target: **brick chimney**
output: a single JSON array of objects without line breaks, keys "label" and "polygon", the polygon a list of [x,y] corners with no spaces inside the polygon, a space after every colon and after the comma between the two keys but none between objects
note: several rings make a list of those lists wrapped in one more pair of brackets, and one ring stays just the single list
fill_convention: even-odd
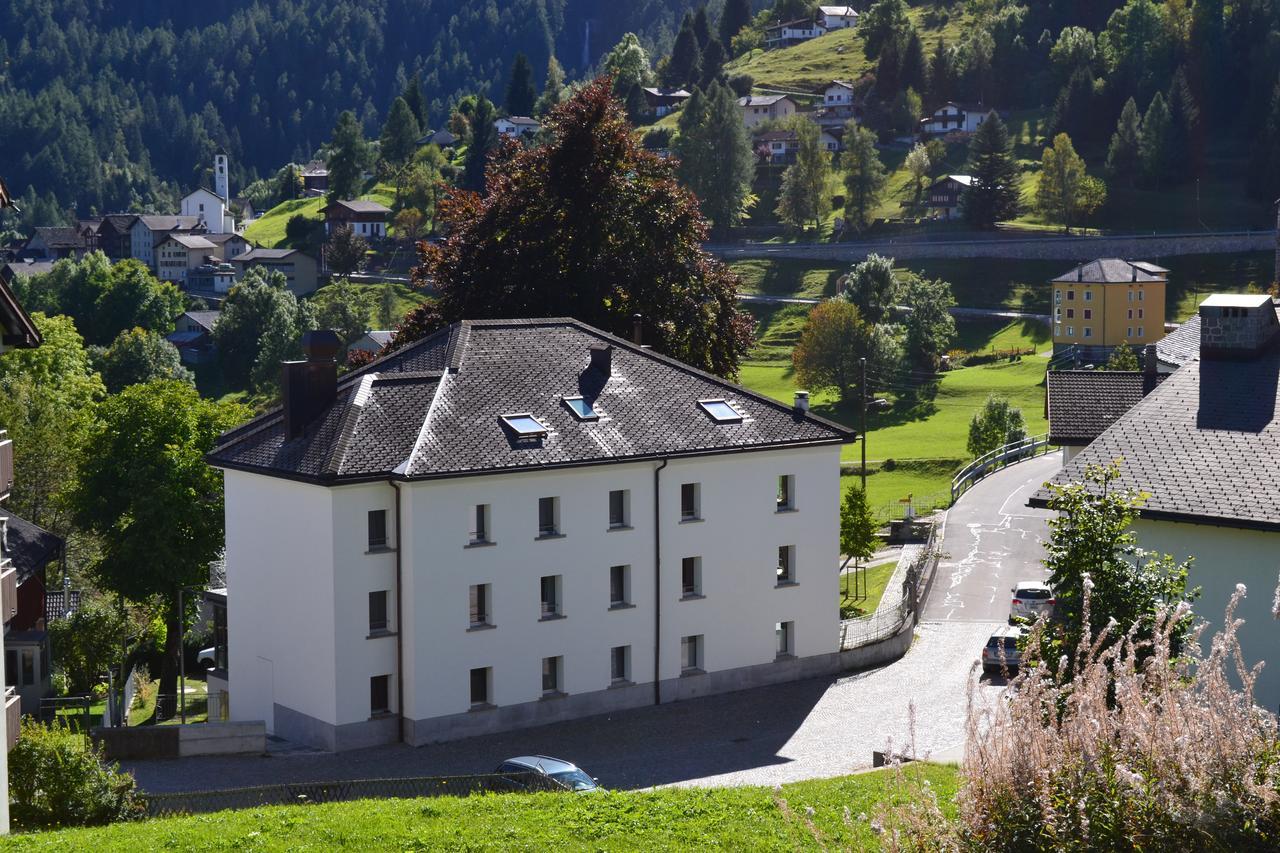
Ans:
[{"label": "brick chimney", "polygon": [[1200,354],[1202,359],[1228,360],[1253,358],[1274,344],[1280,329],[1272,299],[1267,294],[1214,294],[1200,304],[1201,331]]},{"label": "brick chimney", "polygon": [[305,332],[301,339],[305,360],[283,362],[281,377],[282,403],[286,440],[291,440],[302,436],[309,425],[332,404],[336,396],[337,362],[336,357],[341,345],[337,334],[329,329]]}]

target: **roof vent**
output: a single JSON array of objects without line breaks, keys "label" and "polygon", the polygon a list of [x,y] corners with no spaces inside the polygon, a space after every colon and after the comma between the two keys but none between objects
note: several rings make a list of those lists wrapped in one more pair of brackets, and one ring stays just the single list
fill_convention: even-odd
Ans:
[{"label": "roof vent", "polygon": [[612,346],[604,345],[606,346],[592,346],[590,349],[590,368],[607,378],[611,375],[611,359],[613,350]]},{"label": "roof vent", "polygon": [[809,392],[801,390],[796,390],[794,398],[794,408],[797,413],[803,414],[809,412]]},{"label": "roof vent", "polygon": [[637,313],[632,316],[633,324],[633,343],[639,346],[643,344],[642,337],[643,319],[641,314]]},{"label": "roof vent", "polygon": [[286,441],[300,437],[309,425],[332,404],[336,396],[337,363],[336,357],[341,345],[337,334],[329,329],[304,332],[301,341],[306,360],[300,361],[287,361],[282,364],[281,383],[283,412]]}]

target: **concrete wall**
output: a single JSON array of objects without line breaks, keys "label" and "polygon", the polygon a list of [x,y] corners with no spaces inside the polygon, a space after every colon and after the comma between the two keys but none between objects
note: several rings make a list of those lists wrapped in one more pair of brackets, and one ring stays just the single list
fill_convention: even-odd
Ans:
[{"label": "concrete wall", "polygon": [[93,741],[102,745],[107,758],[113,760],[191,757],[202,755],[261,754],[266,752],[266,732],[264,721],[243,721],[237,722],[206,723],[172,726],[148,726],[132,728],[96,728],[91,731]]}]

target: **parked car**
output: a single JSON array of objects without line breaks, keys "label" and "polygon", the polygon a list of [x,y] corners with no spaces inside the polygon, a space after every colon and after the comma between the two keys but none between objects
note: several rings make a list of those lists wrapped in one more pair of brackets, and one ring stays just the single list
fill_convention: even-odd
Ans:
[{"label": "parked car", "polygon": [[525,774],[534,773],[548,777],[576,793],[582,793],[603,790],[598,783],[598,779],[591,777],[571,762],[546,756],[536,755],[511,758],[503,762],[494,772],[503,775],[512,786],[518,789],[523,789],[529,787],[519,778]]},{"label": "parked car", "polygon": [[1042,581],[1018,581],[1011,591],[1013,595],[1011,603],[1011,618],[1022,618],[1035,621],[1040,615],[1051,616],[1055,604],[1054,594],[1051,588]]},{"label": "parked car", "polygon": [[198,663],[207,668],[212,669],[216,667],[216,647],[209,647],[199,651],[197,658]]},{"label": "parked car", "polygon": [[891,407],[889,400],[885,398],[876,398],[872,399],[868,399],[867,406],[869,411],[876,412],[881,412],[889,410]]},{"label": "parked car", "polygon": [[1017,670],[1021,663],[1018,643],[1025,632],[1021,626],[1001,626],[989,638],[981,653],[983,672],[987,675],[999,674],[1005,669],[1011,672]]}]

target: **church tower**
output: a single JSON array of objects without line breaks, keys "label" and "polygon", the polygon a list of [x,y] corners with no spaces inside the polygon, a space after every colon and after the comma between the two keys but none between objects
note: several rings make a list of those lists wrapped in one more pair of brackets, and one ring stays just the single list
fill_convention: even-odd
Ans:
[{"label": "church tower", "polygon": [[221,152],[215,155],[214,178],[214,192],[226,203],[230,202],[229,190],[228,157],[225,153]]}]

